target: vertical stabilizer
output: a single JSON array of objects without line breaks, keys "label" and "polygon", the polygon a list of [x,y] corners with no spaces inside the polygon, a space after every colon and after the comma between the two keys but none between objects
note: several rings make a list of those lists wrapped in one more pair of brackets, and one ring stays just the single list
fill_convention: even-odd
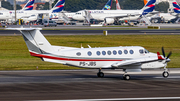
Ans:
[{"label": "vertical stabilizer", "polygon": [[57,13],[63,10],[64,9],[65,1],[66,0],[58,0],[58,1],[52,9],[52,13]]},{"label": "vertical stabilizer", "polygon": [[22,9],[23,10],[33,10],[35,0],[29,0],[26,4]]},{"label": "vertical stabilizer", "polygon": [[147,0],[144,0],[144,5],[145,5],[149,2]]},{"label": "vertical stabilizer", "polygon": [[116,10],[121,10],[120,4],[119,4],[118,0],[116,0]]},{"label": "vertical stabilizer", "polygon": [[109,0],[103,8],[102,10],[111,10],[112,5],[112,1],[114,0]]},{"label": "vertical stabilizer", "polygon": [[173,9],[175,13],[180,13],[180,7],[176,1],[177,0],[173,0],[172,2],[173,6]]},{"label": "vertical stabilizer", "polygon": [[47,40],[42,34],[43,33],[41,33],[39,28],[8,28],[6,29],[13,30],[19,30],[21,32],[27,46],[30,52],[32,52],[40,54],[49,53],[53,51],[53,49],[51,45]]},{"label": "vertical stabilizer", "polygon": [[141,10],[143,10],[142,16],[143,15],[149,14],[148,13],[153,11],[155,8],[155,6],[156,0],[149,0],[146,4]]}]

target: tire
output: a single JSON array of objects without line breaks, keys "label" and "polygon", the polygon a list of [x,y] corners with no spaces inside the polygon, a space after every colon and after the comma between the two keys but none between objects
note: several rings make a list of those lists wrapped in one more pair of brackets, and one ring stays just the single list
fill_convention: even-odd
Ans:
[{"label": "tire", "polygon": [[126,80],[130,80],[130,75],[123,75],[123,79]]},{"label": "tire", "polygon": [[104,73],[103,72],[99,72],[98,74],[97,72],[97,76],[102,78],[103,76],[104,78]]},{"label": "tire", "polygon": [[166,71],[165,70],[162,74],[164,78],[167,78],[169,75],[170,74]]}]

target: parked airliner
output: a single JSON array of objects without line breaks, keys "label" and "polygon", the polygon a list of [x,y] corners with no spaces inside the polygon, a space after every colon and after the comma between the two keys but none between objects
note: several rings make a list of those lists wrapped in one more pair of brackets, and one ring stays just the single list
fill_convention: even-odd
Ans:
[{"label": "parked airliner", "polygon": [[[0,20],[12,19],[11,18],[13,17],[10,15],[14,14],[14,10],[1,10],[0,13]],[[33,9],[35,0],[29,0],[26,4],[21,10],[17,10],[16,12],[19,13],[20,12],[29,11]]]},{"label": "parked airliner", "polygon": [[[23,17],[30,17],[31,15],[44,14],[49,14],[49,15],[51,18],[52,20],[54,17],[58,17],[53,15],[55,14],[53,13],[57,13],[63,10],[65,2],[65,0],[59,0],[54,7],[50,10],[21,10],[16,12],[17,14],[17,19],[19,19]],[[0,18],[5,19],[10,19],[14,18],[15,14],[14,11],[0,11]],[[29,1],[33,1],[35,0],[31,0]],[[31,6],[29,7],[28,5],[29,9]]]},{"label": "parked airliner", "polygon": [[[153,11],[155,7],[155,4],[156,0],[151,0],[140,10],[88,10],[90,13],[93,19],[94,19],[98,20],[103,21],[107,24],[110,24],[116,22],[121,18],[121,19],[124,18],[124,20],[135,20],[139,18],[140,16],[148,14],[148,13]],[[83,10],[79,11],[73,16],[73,19],[78,20],[85,20],[85,11]]]},{"label": "parked airliner", "polygon": [[126,73],[131,72],[139,72],[143,69],[151,69],[160,68],[164,67],[163,77],[168,77],[169,74],[166,68],[167,64],[170,60],[169,58],[171,54],[171,51],[165,58],[165,53],[163,47],[162,49],[163,57],[158,51],[157,54],[149,52],[149,51],[144,48],[140,46],[129,46],[109,47],[105,47],[91,48],[93,47],[85,48],[81,47],[81,48],[70,47],[60,46],[55,46],[50,44],[40,31],[42,29],[40,28],[6,28],[9,30],[18,30],[21,32],[27,46],[31,55],[32,56],[39,57],[43,61],[50,62],[59,63],[64,65],[73,66],[84,68],[90,68],[99,69],[99,71],[97,74],[98,77],[104,77],[104,73],[100,70],[105,69],[123,69],[125,73],[124,73],[123,77],[126,81],[130,79],[130,76]]}]

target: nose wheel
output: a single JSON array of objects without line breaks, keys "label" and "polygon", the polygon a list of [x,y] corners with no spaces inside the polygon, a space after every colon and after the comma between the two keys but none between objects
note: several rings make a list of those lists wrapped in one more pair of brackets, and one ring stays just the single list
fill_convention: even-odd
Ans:
[{"label": "nose wheel", "polygon": [[170,75],[169,74],[167,71],[164,71],[162,74],[163,77],[166,78]]}]

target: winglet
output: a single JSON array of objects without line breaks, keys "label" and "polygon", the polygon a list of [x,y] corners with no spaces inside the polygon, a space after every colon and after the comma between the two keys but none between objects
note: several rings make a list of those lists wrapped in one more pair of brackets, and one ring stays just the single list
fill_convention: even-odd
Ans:
[{"label": "winglet", "polygon": [[159,54],[161,53],[157,52],[158,60],[164,60],[164,58]]}]

